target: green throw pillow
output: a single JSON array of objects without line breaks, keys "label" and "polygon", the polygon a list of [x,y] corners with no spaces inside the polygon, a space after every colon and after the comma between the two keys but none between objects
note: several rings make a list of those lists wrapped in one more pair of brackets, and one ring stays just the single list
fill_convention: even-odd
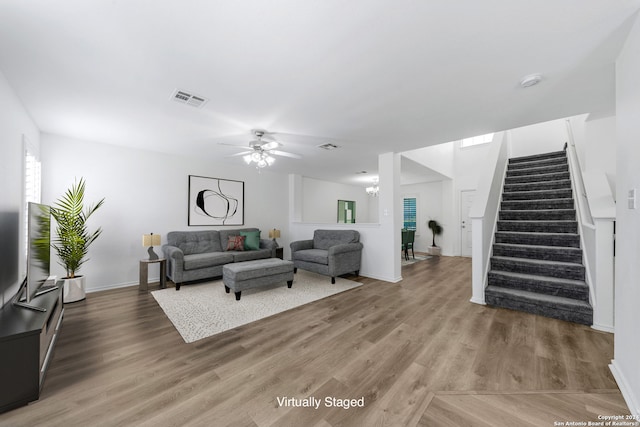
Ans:
[{"label": "green throw pillow", "polygon": [[258,250],[260,246],[260,233],[259,229],[258,231],[241,231],[240,234],[241,236],[245,236],[244,249],[247,250]]}]

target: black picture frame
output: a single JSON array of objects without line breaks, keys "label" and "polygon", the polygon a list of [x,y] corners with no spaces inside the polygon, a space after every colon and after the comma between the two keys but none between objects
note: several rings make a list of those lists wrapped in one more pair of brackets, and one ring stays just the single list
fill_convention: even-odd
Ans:
[{"label": "black picture frame", "polygon": [[244,181],[231,180],[219,178],[206,177],[195,175],[189,175],[188,196],[188,226],[221,226],[230,225],[235,226],[244,225]]}]

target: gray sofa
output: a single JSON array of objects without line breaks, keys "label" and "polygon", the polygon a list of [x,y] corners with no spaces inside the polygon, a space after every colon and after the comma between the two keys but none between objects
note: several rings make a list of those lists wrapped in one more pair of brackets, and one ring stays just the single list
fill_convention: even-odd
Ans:
[{"label": "gray sofa", "polygon": [[359,240],[359,232],[355,230],[315,230],[313,239],[297,241],[290,243],[292,260],[294,264],[294,274],[299,268],[332,277],[330,282],[335,283],[335,277],[349,273],[359,274],[363,245]]},{"label": "gray sofa", "polygon": [[186,282],[222,276],[223,265],[231,263],[275,257],[276,244],[273,240],[265,239],[259,239],[259,249],[238,251],[234,250],[227,250],[227,244],[229,236],[239,236],[241,232],[260,231],[256,228],[191,231],[172,231],[167,234],[167,243],[161,247],[167,260],[167,277],[175,283],[177,291],[181,285]]}]

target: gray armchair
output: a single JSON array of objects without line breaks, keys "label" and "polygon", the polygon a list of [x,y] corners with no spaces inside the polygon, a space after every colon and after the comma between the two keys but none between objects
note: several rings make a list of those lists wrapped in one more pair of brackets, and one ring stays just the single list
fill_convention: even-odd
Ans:
[{"label": "gray armchair", "polygon": [[292,260],[294,264],[294,274],[298,268],[329,276],[333,285],[335,281],[335,277],[349,273],[359,274],[363,245],[359,240],[359,232],[355,230],[315,230],[313,239],[297,241],[290,243]]}]

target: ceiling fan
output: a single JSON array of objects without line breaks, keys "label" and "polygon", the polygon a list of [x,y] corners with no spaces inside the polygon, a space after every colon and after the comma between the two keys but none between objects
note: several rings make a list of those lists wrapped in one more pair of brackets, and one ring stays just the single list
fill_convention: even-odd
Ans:
[{"label": "ceiling fan", "polygon": [[[298,159],[302,158],[300,155],[276,149],[282,146],[282,144],[273,138],[266,130],[260,129],[254,129],[251,132],[254,137],[249,143],[250,150],[245,151],[235,154],[229,157],[242,156],[244,161],[249,165],[255,163],[258,169],[266,167],[274,163],[275,159],[272,155],[288,157]],[[222,145],[230,145],[235,147],[239,147],[238,145],[219,143]]]}]

